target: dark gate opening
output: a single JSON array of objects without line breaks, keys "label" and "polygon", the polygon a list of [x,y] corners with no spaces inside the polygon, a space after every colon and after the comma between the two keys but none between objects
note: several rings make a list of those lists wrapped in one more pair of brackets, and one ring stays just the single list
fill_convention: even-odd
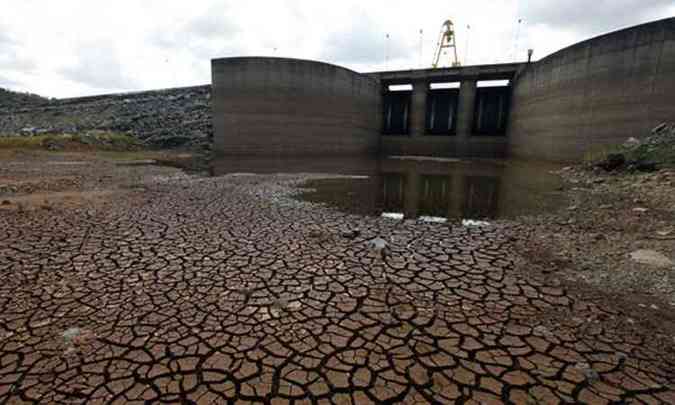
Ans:
[{"label": "dark gate opening", "polygon": [[465,176],[465,196],[463,206],[463,216],[468,219],[474,219],[493,218],[497,217],[499,206],[499,191],[501,180],[495,177],[479,176]]},{"label": "dark gate opening", "polygon": [[427,98],[426,123],[426,133],[432,135],[455,135],[456,131],[456,118],[459,93],[459,89],[443,89],[433,90],[429,91]]},{"label": "dark gate opening", "polygon": [[451,180],[450,176],[434,175],[423,175],[420,177],[421,188],[419,192],[419,215],[439,217],[447,217],[449,208]]},{"label": "dark gate opening", "polygon": [[477,89],[473,128],[473,133],[479,135],[505,135],[507,126],[510,100],[510,86],[504,86],[502,87],[486,87]]},{"label": "dark gate opening", "polygon": [[383,212],[392,212],[399,213],[404,211],[405,201],[405,196],[406,178],[403,174],[391,173],[382,173],[382,203],[383,201],[382,208]]},{"label": "dark gate opening", "polygon": [[409,134],[409,116],[412,91],[390,91],[385,93],[383,103],[383,133],[389,135],[405,135]]}]

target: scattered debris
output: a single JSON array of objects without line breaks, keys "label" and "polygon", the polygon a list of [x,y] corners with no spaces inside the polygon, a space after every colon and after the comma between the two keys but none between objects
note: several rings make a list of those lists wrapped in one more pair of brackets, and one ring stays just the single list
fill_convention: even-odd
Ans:
[{"label": "scattered debris", "polygon": [[139,166],[150,165],[154,165],[158,163],[156,160],[144,159],[146,160],[135,160],[119,161],[115,163],[118,166]]},{"label": "scattered debris", "polygon": [[421,216],[417,219],[422,222],[435,223],[447,223],[448,219],[444,217],[426,216]]},{"label": "scattered debris", "polygon": [[348,239],[354,239],[360,235],[360,230],[357,228],[351,230],[342,232],[341,236]]},{"label": "scattered debris", "polygon": [[404,218],[404,214],[402,213],[395,213],[385,212],[381,214],[381,217],[384,218],[396,220],[403,220]]},{"label": "scattered debris", "polygon": [[462,226],[467,227],[483,227],[490,226],[490,223],[486,221],[473,220],[469,219],[466,219],[462,220]]}]

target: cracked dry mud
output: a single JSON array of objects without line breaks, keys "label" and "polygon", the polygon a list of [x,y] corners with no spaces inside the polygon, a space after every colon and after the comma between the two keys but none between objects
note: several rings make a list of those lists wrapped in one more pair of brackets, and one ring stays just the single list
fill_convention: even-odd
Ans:
[{"label": "cracked dry mud", "polygon": [[[634,328],[608,303],[602,306],[576,299],[570,291],[516,268],[508,227],[467,228],[351,216],[289,198],[301,176],[283,176],[230,176],[208,179],[185,178],[151,183],[82,207],[64,206],[46,210],[0,211],[0,403],[120,403],[150,401],[170,403],[374,403],[399,401],[407,403],[674,403],[672,348],[652,332]],[[385,259],[369,249],[368,240],[382,236],[390,246]],[[362,232],[351,240],[341,234],[356,227]]]}]

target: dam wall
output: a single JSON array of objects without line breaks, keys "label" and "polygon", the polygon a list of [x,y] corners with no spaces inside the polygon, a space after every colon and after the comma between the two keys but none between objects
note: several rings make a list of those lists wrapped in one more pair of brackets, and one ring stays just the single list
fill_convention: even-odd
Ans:
[{"label": "dam wall", "polygon": [[581,42],[559,51],[535,63],[527,65],[514,79],[510,123],[508,134],[510,155],[515,157],[559,161],[573,161],[582,159],[585,154],[601,151],[611,145],[621,144],[628,138],[648,135],[651,129],[663,122],[675,120],[675,18],[669,18],[613,32]]},{"label": "dam wall", "polygon": [[371,77],[340,67],[320,62],[281,58],[244,57],[212,60],[212,74],[214,141],[214,150],[220,155],[255,156],[331,155],[366,153],[377,153],[379,146],[379,136],[378,131],[380,90],[379,83]]}]

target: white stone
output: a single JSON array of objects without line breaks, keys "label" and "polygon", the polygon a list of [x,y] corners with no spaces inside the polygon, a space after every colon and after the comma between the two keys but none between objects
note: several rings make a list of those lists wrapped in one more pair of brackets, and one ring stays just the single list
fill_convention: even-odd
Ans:
[{"label": "white stone", "polygon": [[463,219],[465,220],[462,220],[462,225],[466,227],[481,227],[488,226],[491,224],[489,223],[490,222],[467,219]]},{"label": "white stone", "polygon": [[638,146],[642,143],[637,138],[631,137],[624,142],[623,146],[626,148],[633,148]]},{"label": "white stone", "polygon": [[661,253],[653,250],[637,250],[630,254],[632,260],[638,263],[650,265],[656,267],[660,267],[664,268],[668,267],[672,267],[675,263],[670,259]]},{"label": "white stone", "polygon": [[404,218],[404,214],[402,213],[395,213],[385,212],[381,214],[381,217],[384,218],[396,220],[403,220]]},{"label": "white stone", "polygon": [[387,242],[383,239],[378,237],[368,242],[368,244],[371,248],[372,249],[376,251],[381,251],[387,247]]},{"label": "white stone", "polygon": [[419,219],[421,222],[438,223],[445,223],[447,222],[447,218],[443,217],[427,216],[420,216]]}]

